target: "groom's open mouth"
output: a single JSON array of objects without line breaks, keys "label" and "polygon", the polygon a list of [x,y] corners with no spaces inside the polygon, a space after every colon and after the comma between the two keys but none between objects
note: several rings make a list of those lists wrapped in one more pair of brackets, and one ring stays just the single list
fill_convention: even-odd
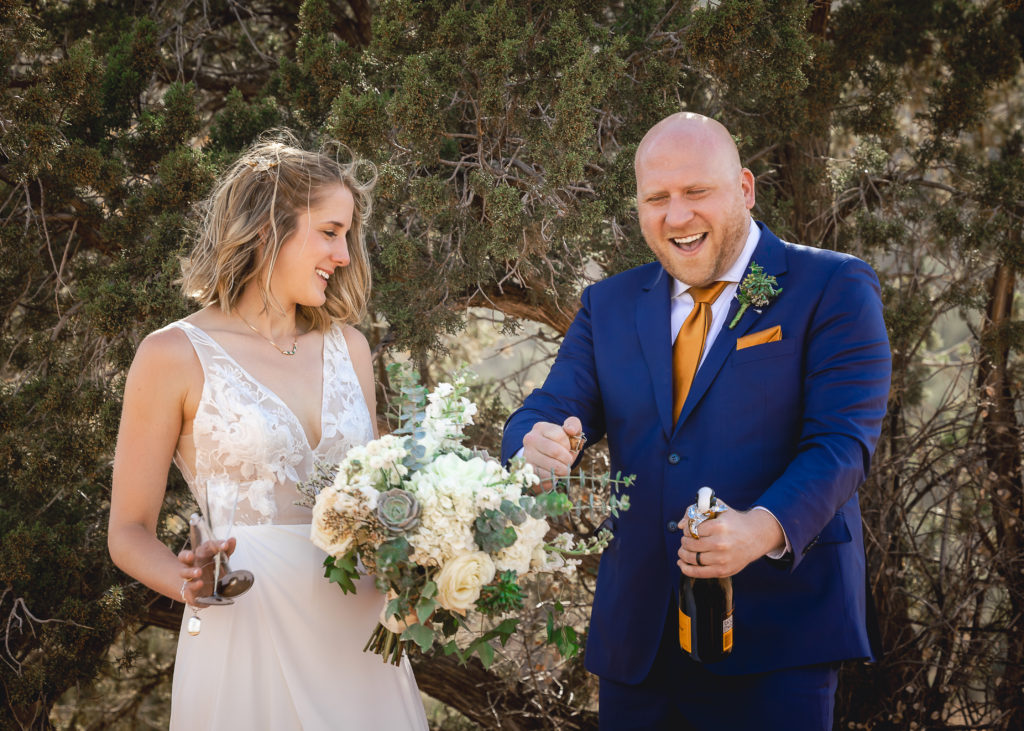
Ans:
[{"label": "groom's open mouth", "polygon": [[707,231],[683,237],[672,237],[669,239],[675,247],[685,254],[689,254],[697,251],[706,240],[708,233]]}]

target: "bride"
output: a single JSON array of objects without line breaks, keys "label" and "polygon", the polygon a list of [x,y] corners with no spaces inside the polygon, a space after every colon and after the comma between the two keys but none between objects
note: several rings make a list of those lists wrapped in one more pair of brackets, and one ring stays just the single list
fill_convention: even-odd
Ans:
[{"label": "bride", "polygon": [[[333,155],[300,149],[289,136],[257,142],[229,168],[206,203],[192,253],[183,263],[184,292],[204,306],[200,311],[151,334],[141,343],[127,378],[114,466],[108,545],[114,563],[153,590],[188,604],[180,633],[172,689],[171,729],[426,729],[425,716],[408,660],[396,668],[361,650],[376,625],[384,600],[367,576],[354,595],[346,595],[323,579],[323,553],[309,542],[311,510],[301,505],[296,484],[313,476],[316,463],[337,463],[351,447],[376,437],[374,384],[368,343],[353,326],[364,314],[371,281],[363,230],[370,215],[370,186],[357,181],[353,164],[341,165]],[[197,503],[209,512],[216,538],[175,556],[156,536],[169,466],[172,460],[184,476]],[[220,549],[231,555],[232,568],[251,570],[256,582],[231,605],[200,608],[195,600],[212,592],[214,554]]]}]

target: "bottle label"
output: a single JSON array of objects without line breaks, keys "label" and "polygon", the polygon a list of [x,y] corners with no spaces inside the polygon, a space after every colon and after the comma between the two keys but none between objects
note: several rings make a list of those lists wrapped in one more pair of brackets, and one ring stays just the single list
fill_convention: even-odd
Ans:
[{"label": "bottle label", "polygon": [[688,653],[692,653],[691,632],[691,618],[680,609],[678,613],[679,619],[679,644],[682,650]]},{"label": "bottle label", "polygon": [[733,644],[733,617],[731,613],[723,620],[723,651],[727,652],[731,651]]}]

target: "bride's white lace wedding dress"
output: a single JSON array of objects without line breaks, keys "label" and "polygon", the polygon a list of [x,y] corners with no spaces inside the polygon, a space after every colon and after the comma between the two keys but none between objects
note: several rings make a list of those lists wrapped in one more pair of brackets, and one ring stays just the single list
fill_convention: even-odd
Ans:
[{"label": "bride's white lace wedding dress", "polygon": [[350,448],[372,439],[371,419],[339,325],[325,333],[323,351],[322,435],[319,444],[311,446],[298,419],[279,397],[252,377],[209,334],[184,320],[171,324],[187,334],[202,364],[205,381],[191,435],[181,437],[174,458],[200,506],[208,501],[215,530],[233,520],[237,547],[230,560],[232,569],[249,569],[255,576],[254,586],[231,605],[202,609],[200,635],[190,636],[184,627],[192,611],[186,610],[178,645],[172,688],[171,730],[238,729],[427,729],[427,725],[416,683],[407,660],[399,667],[384,663],[378,655],[361,651],[377,622],[384,599],[367,576],[359,582],[357,595],[346,595],[322,576],[324,553],[309,541],[311,509],[300,506],[296,483],[310,478],[318,462],[338,463]]}]

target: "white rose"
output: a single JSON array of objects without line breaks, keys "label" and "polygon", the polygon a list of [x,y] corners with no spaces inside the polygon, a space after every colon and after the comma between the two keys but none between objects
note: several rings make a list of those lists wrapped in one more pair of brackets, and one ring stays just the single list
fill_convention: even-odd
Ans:
[{"label": "white rose", "polygon": [[480,595],[482,587],[494,579],[495,571],[494,563],[485,552],[477,551],[457,556],[444,565],[437,579],[437,601],[444,608],[464,615],[473,606]]},{"label": "white rose", "polygon": [[333,496],[328,494],[330,490],[325,490],[319,495],[313,508],[310,541],[328,554],[336,558],[342,557],[352,548],[354,536],[342,530],[341,523],[333,509]]}]

